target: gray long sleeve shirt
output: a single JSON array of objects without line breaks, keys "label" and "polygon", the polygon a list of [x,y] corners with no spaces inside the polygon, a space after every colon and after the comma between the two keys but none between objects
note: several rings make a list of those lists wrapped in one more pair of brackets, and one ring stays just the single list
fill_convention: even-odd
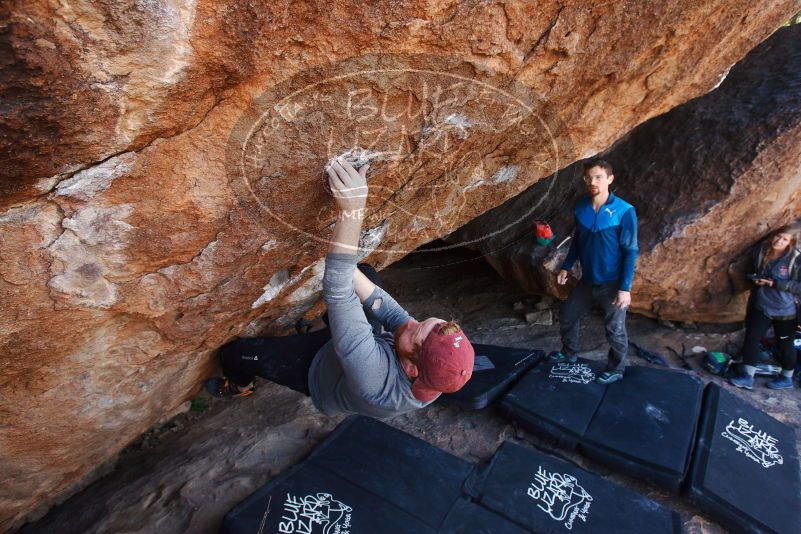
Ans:
[{"label": "gray long sleeve shirt", "polygon": [[328,415],[340,413],[355,413],[382,419],[388,418],[421,408],[429,404],[415,399],[411,392],[411,381],[402,368],[394,349],[392,331],[412,318],[383,288],[377,287],[364,303],[380,321],[388,332],[381,334],[375,333],[366,317],[353,285],[353,276],[357,261],[357,254],[327,253],[325,260],[325,270],[323,278],[323,296],[328,308],[328,316],[332,339],[319,350],[309,370],[309,386],[313,402],[320,411]]}]

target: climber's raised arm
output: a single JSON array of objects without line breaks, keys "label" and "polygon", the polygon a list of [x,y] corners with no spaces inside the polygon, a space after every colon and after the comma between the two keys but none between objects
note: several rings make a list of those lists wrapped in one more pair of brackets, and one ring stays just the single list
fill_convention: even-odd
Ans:
[{"label": "climber's raised arm", "polygon": [[377,286],[363,273],[359,269],[355,269],[353,275],[353,280],[354,288],[360,302],[364,303],[373,292]]},{"label": "climber's raised arm", "polygon": [[333,234],[329,248],[329,252],[335,253],[356,254],[358,250],[358,245],[362,222],[364,215],[368,189],[366,179],[366,175],[369,165],[362,166],[357,172],[349,162],[336,157],[326,168],[330,189],[339,209]]}]

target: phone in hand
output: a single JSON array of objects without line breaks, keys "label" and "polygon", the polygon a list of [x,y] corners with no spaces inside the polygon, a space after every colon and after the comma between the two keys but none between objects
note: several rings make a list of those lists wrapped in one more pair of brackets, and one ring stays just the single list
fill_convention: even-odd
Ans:
[{"label": "phone in hand", "polygon": [[745,275],[747,276],[746,277],[753,281],[760,279],[760,277],[755,273],[749,273]]}]

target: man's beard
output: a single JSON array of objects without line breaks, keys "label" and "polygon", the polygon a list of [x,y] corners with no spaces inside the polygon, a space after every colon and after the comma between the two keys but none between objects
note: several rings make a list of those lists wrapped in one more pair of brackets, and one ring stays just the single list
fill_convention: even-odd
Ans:
[{"label": "man's beard", "polygon": [[396,353],[400,357],[411,359],[415,352],[409,352],[401,347],[398,341],[405,330],[409,327],[409,323],[405,323],[396,329],[393,335],[393,342]]}]

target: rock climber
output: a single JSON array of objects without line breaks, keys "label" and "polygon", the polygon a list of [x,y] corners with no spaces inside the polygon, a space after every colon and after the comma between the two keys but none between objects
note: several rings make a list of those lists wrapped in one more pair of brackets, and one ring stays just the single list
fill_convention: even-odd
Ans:
[{"label": "rock climber", "polygon": [[209,378],[205,384],[207,391],[218,397],[241,397],[254,393],[253,377],[259,376],[311,396],[314,405],[326,415],[355,413],[384,419],[425,407],[445,392],[456,392],[471,378],[475,351],[458,323],[433,317],[418,322],[387,292],[361,271],[376,274],[372,269],[357,268],[357,251],[368,192],[366,177],[369,164],[356,169],[346,160],[337,157],[326,168],[328,184],[338,206],[338,213],[325,263],[323,279],[323,297],[327,305],[327,328],[299,335],[233,340],[219,350],[224,377]]}]

